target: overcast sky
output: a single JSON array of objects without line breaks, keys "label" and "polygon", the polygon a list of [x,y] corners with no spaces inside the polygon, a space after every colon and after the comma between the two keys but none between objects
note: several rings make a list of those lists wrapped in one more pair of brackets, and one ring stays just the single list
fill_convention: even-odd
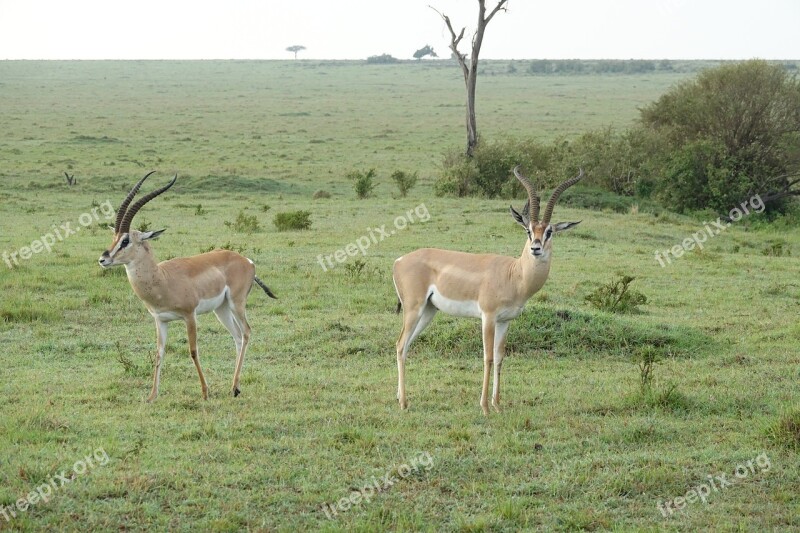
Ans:
[{"label": "overcast sky", "polygon": [[[477,13],[477,0],[25,0],[0,0],[0,59],[289,59],[292,55],[284,50],[292,44],[307,47],[298,57],[310,59],[361,59],[386,52],[398,58],[410,58],[415,50],[429,43],[442,57],[448,57],[449,35],[440,17],[427,6],[431,5],[450,16],[455,26],[474,30]],[[742,59],[800,59],[800,0],[509,0],[509,12],[498,14],[488,27],[481,57],[495,59],[559,58]],[[487,0],[487,5],[494,6],[497,0]]]}]

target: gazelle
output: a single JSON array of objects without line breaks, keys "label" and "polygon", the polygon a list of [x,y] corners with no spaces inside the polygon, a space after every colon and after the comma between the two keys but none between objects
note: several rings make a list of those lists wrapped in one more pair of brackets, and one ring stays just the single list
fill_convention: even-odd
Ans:
[{"label": "gazelle", "polygon": [[142,197],[129,208],[130,203],[143,183],[154,172],[150,172],[134,185],[122,203],[117,213],[112,244],[99,258],[100,265],[105,268],[124,264],[128,279],[136,295],[142,300],[155,321],[157,336],[157,355],[155,361],[152,391],[147,400],[151,403],[158,396],[160,377],[167,339],[167,323],[182,319],[186,325],[190,354],[199,376],[203,399],[208,399],[208,388],[199,361],[196,338],[196,316],[212,311],[232,335],[237,351],[232,390],[234,397],[240,394],[239,381],[251,329],[248,323],[245,310],[246,300],[254,281],[272,298],[277,298],[255,274],[255,268],[252,261],[232,251],[217,250],[190,257],[173,259],[157,263],[148,241],[161,235],[165,230],[142,232],[130,229],[133,218],[144,205],[170,188],[176,181],[177,175],[166,185]]},{"label": "gazelle", "polygon": [[394,262],[393,277],[396,290],[403,312],[403,326],[397,343],[398,387],[397,395],[401,409],[408,407],[405,388],[405,364],[410,346],[440,310],[447,314],[481,319],[484,357],[484,372],[480,405],[485,416],[489,414],[488,393],[490,373],[494,364],[492,405],[499,412],[500,396],[500,371],[505,353],[506,335],[510,321],[518,316],[531,296],[541,289],[549,274],[553,234],[576,226],[579,222],[550,223],[554,207],[560,195],[583,177],[583,170],[577,176],[560,184],[552,194],[539,221],[540,199],[530,179],[520,174],[518,165],[513,172],[529,194],[521,214],[511,207],[511,215],[527,232],[527,240],[520,257],[516,259],[492,254],[475,254],[431,248],[420,249],[399,258]]}]

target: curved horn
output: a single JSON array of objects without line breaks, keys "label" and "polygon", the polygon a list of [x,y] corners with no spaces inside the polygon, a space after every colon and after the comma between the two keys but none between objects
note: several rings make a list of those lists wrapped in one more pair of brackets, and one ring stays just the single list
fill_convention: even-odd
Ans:
[{"label": "curved horn", "polygon": [[118,210],[114,228],[115,234],[119,233],[120,227],[128,206],[145,180],[156,171],[152,171],[147,174],[136,184],[135,184],[121,204]]},{"label": "curved horn", "polygon": [[534,186],[528,178],[524,176],[519,172],[521,165],[517,165],[513,170],[515,176],[525,188],[528,194],[528,205],[531,211],[528,213],[529,219],[535,223],[538,222],[540,207],[540,198],[538,195]]},{"label": "curved horn", "polygon": [[121,223],[119,232],[129,232],[132,220],[140,208],[153,199],[168,190],[175,182],[177,178],[177,173],[167,185],[149,193],[141,198],[128,209]]},{"label": "curved horn", "polygon": [[544,215],[541,221],[546,224],[550,222],[554,207],[559,197],[565,190],[579,181],[583,178],[584,174],[583,170],[580,168],[579,175],[564,182],[555,189],[552,194],[545,209]]}]

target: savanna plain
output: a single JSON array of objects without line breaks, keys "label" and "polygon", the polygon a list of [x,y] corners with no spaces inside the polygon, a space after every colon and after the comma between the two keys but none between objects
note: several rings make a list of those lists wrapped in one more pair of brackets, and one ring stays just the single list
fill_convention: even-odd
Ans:
[{"label": "savanna plain", "polygon": [[[362,62],[0,62],[0,253],[13,253],[59,231],[51,247],[0,266],[0,530],[425,531],[611,530],[628,531],[797,531],[800,527],[800,462],[796,437],[786,432],[800,405],[799,230],[750,215],[663,267],[653,257],[703,229],[708,219],[662,212],[577,209],[565,198],[556,206],[554,221],[583,220],[579,226],[556,237],[550,279],[510,327],[503,381],[503,411],[484,418],[478,405],[483,364],[479,321],[439,315],[414,345],[407,366],[408,411],[397,407],[395,344],[401,325],[391,274],[393,259],[422,246],[519,256],[526,237],[508,213],[509,202],[520,209],[523,199],[436,198],[433,186],[444,152],[464,144],[463,80],[456,66],[446,61],[369,65]],[[155,341],[153,321],[129,286],[123,267],[101,270],[96,260],[111,242],[107,206],[117,207],[133,182],[156,169],[143,190],[152,190],[177,173],[177,184],[138,213],[134,226],[168,230],[152,245],[159,260],[225,247],[247,255],[279,300],[270,300],[256,287],[247,303],[253,331],[238,398],[229,394],[235,357],[233,341],[212,315],[200,316],[197,341],[211,397],[204,402],[181,322],[172,322],[159,398],[148,405]],[[489,60],[478,82],[478,128],[486,139],[532,135],[549,140],[609,125],[624,127],[637,117],[638,109],[690,74],[684,70],[628,75],[530,76]],[[636,277],[632,287],[649,298],[636,315],[596,311],[584,298],[619,274]],[[319,261],[385,226],[388,236],[330,268]],[[311,229],[279,232],[272,221],[277,212],[310,210]],[[378,184],[370,198],[357,200],[348,172],[375,168]],[[419,183],[402,198],[389,177],[396,170],[419,173]],[[321,189],[332,197],[311,199]],[[64,171],[78,180],[68,187]]]}]

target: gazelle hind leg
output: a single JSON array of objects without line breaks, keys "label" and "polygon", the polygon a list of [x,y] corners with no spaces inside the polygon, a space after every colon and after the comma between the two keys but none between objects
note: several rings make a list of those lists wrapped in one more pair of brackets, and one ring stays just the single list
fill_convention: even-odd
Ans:
[{"label": "gazelle hind leg", "polygon": [[228,303],[224,302],[214,312],[220,322],[224,325],[231,335],[235,343],[237,356],[235,364],[234,379],[232,390],[233,395],[237,396],[239,392],[238,387],[237,375],[240,368],[240,354],[242,354],[243,340],[243,333]]},{"label": "gazelle hind leg", "polygon": [[500,378],[501,368],[505,354],[505,346],[509,322],[498,322],[495,327],[494,346],[493,362],[494,364],[492,406],[498,413],[500,410]]},{"label": "gazelle hind leg", "polygon": [[197,370],[201,386],[202,396],[204,400],[208,400],[208,387],[200,364],[196,337],[196,318],[193,313],[185,319],[188,339],[191,357]]},{"label": "gazelle hind leg", "polygon": [[418,312],[404,306],[404,324],[399,338],[396,344],[397,354],[398,376],[398,386],[397,397],[401,409],[406,409],[408,406],[405,389],[405,364],[410,346],[414,341],[430,323],[438,310],[431,303],[426,301]]},{"label": "gazelle hind leg", "polygon": [[157,335],[157,352],[154,364],[153,384],[151,393],[147,399],[147,402],[152,402],[157,398],[159,390],[161,367],[163,363],[167,338],[167,323],[155,320]]},{"label": "gazelle hind leg", "polygon": [[241,333],[241,345],[237,346],[238,352],[232,387],[232,393],[235,398],[241,393],[239,388],[240,378],[244,360],[251,332],[251,329],[247,320],[246,312],[244,304],[233,306],[232,313],[233,317]]}]

